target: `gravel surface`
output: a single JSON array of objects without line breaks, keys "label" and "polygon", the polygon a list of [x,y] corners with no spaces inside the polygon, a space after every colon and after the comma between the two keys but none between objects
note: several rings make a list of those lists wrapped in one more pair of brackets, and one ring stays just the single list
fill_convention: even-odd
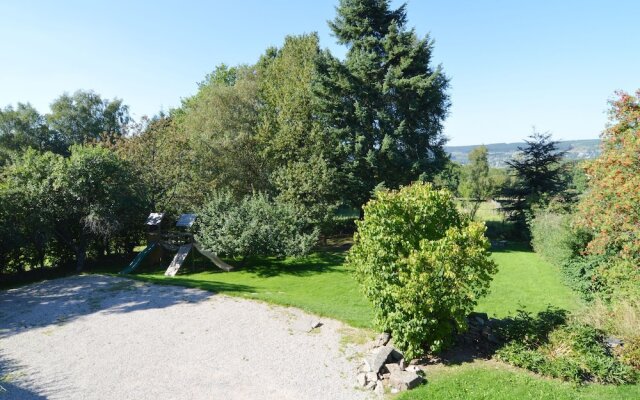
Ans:
[{"label": "gravel surface", "polygon": [[[147,284],[116,277],[89,275],[54,280],[0,292],[0,399],[359,399],[368,398],[369,394],[356,388],[357,346],[341,344],[342,323],[324,318],[320,319],[296,309],[273,306],[258,302],[233,298],[195,289]],[[311,323],[320,320],[323,325],[309,332]]]}]

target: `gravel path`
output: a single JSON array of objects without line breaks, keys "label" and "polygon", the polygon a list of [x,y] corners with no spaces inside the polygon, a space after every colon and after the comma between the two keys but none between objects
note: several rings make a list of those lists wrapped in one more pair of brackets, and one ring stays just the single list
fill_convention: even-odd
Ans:
[{"label": "gravel path", "polygon": [[0,399],[365,399],[368,394],[356,388],[357,347],[341,345],[342,323],[322,318],[322,326],[309,332],[310,325],[317,318],[296,309],[272,306],[258,302],[233,298],[195,289],[147,284],[121,278],[93,275],[54,280],[0,292]]}]

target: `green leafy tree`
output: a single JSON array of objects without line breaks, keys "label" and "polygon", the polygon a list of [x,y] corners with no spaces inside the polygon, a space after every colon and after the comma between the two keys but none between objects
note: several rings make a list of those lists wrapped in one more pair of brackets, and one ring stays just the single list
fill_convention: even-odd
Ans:
[{"label": "green leafy tree", "polygon": [[58,216],[56,212],[58,199],[53,177],[52,171],[56,170],[63,161],[61,157],[50,152],[40,153],[33,149],[28,149],[4,170],[0,189],[0,201],[2,205],[0,213],[3,227],[1,240],[4,254],[5,271],[8,264],[13,264],[13,271],[23,271],[27,266],[32,268],[45,266],[48,246],[53,237],[56,220]]},{"label": "green leafy tree", "polygon": [[269,188],[269,171],[264,164],[256,138],[256,131],[259,121],[259,103],[257,78],[252,68],[243,66],[231,68],[221,65],[200,86],[197,94],[185,100],[181,110],[174,115],[176,126],[188,142],[183,162],[190,166],[184,179],[192,190],[183,191],[183,196],[189,198],[193,208],[202,205],[208,193],[219,188],[225,188],[231,190],[239,197],[257,190],[265,190]]},{"label": "green leafy tree", "polygon": [[334,151],[332,143],[325,138],[315,117],[313,83],[317,76],[316,60],[320,53],[317,34],[296,36],[287,36],[281,49],[271,48],[261,58],[258,65],[260,97],[262,105],[260,112],[259,136],[265,158],[277,168],[292,162],[296,162],[307,159],[312,155],[329,154]]},{"label": "green leafy tree", "polygon": [[326,161],[320,156],[313,156],[308,160],[304,161],[292,162],[274,172],[272,176],[274,186],[278,194],[276,200],[294,205],[302,212],[308,222],[320,228],[323,234],[330,233],[337,207],[338,194],[336,181],[337,177],[337,171],[328,165]]},{"label": "green leafy tree", "polygon": [[82,271],[86,262],[88,245],[94,240],[109,239],[123,233],[129,232],[142,225],[144,216],[142,197],[138,179],[133,173],[133,169],[113,152],[101,146],[89,146],[73,145],[70,156],[57,165],[53,172],[54,176],[54,187],[58,197],[49,207],[58,214],[55,232],[58,238],[73,250],[76,261],[76,270]]},{"label": "green leafy tree", "polygon": [[474,218],[481,203],[491,197],[494,191],[494,187],[490,175],[490,170],[488,162],[488,151],[486,146],[479,146],[472,150],[468,155],[469,164],[463,168],[462,179],[460,185],[459,192],[465,199],[469,205],[469,211],[471,218]]},{"label": "green leafy tree", "polygon": [[433,182],[434,186],[438,189],[446,189],[455,195],[459,195],[458,189],[460,185],[462,170],[461,165],[448,159],[443,169],[434,177]]},{"label": "green leafy tree", "polygon": [[278,201],[290,203],[302,210],[309,221],[326,232],[329,228],[335,211],[339,190],[338,183],[339,175],[333,163],[336,146],[320,127],[316,117],[313,90],[313,83],[317,75],[317,58],[320,53],[317,34],[296,36],[288,36],[280,49],[270,48],[259,62],[257,68],[259,76],[260,97],[262,105],[258,130],[258,138],[265,162],[271,172],[271,178]]},{"label": "green leafy tree", "polygon": [[365,215],[363,221],[357,221],[358,230],[354,238],[354,245],[348,255],[348,263],[355,268],[357,278],[362,285],[366,296],[373,304],[376,321],[379,327],[392,333],[395,344],[401,348],[409,359],[418,356],[426,349],[437,350],[451,340],[454,329],[465,329],[465,318],[473,309],[479,298],[487,293],[492,276],[497,270],[488,253],[489,243],[484,235],[485,227],[482,223],[469,220],[458,212],[452,194],[445,190],[436,190],[429,184],[418,183],[395,191],[379,191],[374,199],[364,205]]},{"label": "green leafy tree", "polygon": [[638,155],[640,151],[640,89],[634,96],[626,93],[619,93],[618,98],[612,102],[610,116],[612,123],[602,135],[602,154],[588,166],[587,171],[589,178],[587,191],[580,201],[576,225],[586,230],[593,236],[587,247],[587,253],[594,255],[604,255],[609,259],[609,263],[603,263],[597,273],[605,282],[610,290],[617,291],[622,288],[631,288],[626,292],[640,295],[640,207],[640,193],[638,189],[640,182],[640,168],[638,164]]},{"label": "green leafy tree", "polygon": [[8,106],[0,111],[0,166],[7,163],[10,154],[20,153],[24,151],[28,148],[32,148],[41,151],[51,151],[57,153],[62,153],[65,149],[64,143],[56,132],[49,128],[44,117],[38,113],[34,107],[29,104],[18,103],[16,107]]},{"label": "green leafy tree", "polygon": [[339,170],[345,175],[343,192],[349,203],[359,208],[369,199],[374,188],[382,182],[391,189],[419,179],[430,180],[443,168],[447,159],[443,146],[446,140],[442,133],[442,125],[449,107],[447,91],[448,81],[440,66],[431,66],[433,43],[429,37],[418,38],[415,31],[406,27],[407,20],[405,6],[392,10],[387,0],[341,0],[337,8],[337,17],[329,24],[339,44],[347,46],[347,54],[344,63],[324,51],[318,59],[318,83],[315,90],[318,109],[318,117],[329,138],[334,138],[339,145],[337,152],[341,157]]},{"label": "green leafy tree", "polygon": [[65,149],[74,144],[82,144],[91,142],[102,141],[110,142],[126,133],[128,126],[131,121],[128,110],[128,106],[124,105],[121,99],[108,100],[91,91],[77,91],[72,95],[65,93],[54,101],[51,105],[51,112],[46,117],[50,129],[55,130],[65,144]]},{"label": "green leafy tree", "polygon": [[148,121],[144,121],[139,131],[130,137],[124,138],[116,147],[119,156],[131,164],[135,170],[145,194],[145,202],[148,206],[148,212],[158,211],[176,213],[190,209],[190,200],[187,194],[193,189],[185,179],[192,165],[184,160],[188,158],[188,139],[179,130],[173,117],[162,115]]}]

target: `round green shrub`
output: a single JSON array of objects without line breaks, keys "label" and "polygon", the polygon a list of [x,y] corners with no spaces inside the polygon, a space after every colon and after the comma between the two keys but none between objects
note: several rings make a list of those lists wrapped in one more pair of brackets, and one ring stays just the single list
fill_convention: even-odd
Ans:
[{"label": "round green shrub", "polygon": [[310,227],[308,222],[297,208],[290,204],[273,201],[264,194],[256,193],[237,200],[229,191],[215,191],[200,211],[196,231],[196,238],[207,249],[225,256],[244,259],[254,256],[302,256],[307,254],[318,241],[318,230]]},{"label": "round green shrub", "polygon": [[465,318],[473,309],[478,299],[487,293],[492,276],[496,271],[496,266],[488,254],[489,243],[484,234],[485,228],[484,224],[472,221],[458,212],[451,193],[445,190],[436,190],[429,184],[416,183],[396,191],[379,191],[374,199],[364,206],[364,220],[356,222],[358,230],[354,238],[354,244],[348,256],[347,262],[355,268],[356,276],[373,305],[377,326],[393,335],[395,344],[401,348],[410,359],[427,350],[437,351],[450,340],[455,329],[465,329]]}]

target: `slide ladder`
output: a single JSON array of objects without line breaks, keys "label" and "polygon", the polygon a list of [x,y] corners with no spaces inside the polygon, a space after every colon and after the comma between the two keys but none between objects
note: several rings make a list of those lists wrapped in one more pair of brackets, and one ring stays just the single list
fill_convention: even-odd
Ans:
[{"label": "slide ladder", "polygon": [[176,275],[178,271],[183,264],[192,248],[192,244],[181,245],[171,263],[167,269],[164,275],[172,277]]},{"label": "slide ladder", "polygon": [[137,269],[141,264],[144,259],[154,250],[158,243],[156,242],[151,242],[147,247],[137,254],[137,255],[134,259],[124,270],[119,273],[122,274],[127,274],[131,273]]}]

